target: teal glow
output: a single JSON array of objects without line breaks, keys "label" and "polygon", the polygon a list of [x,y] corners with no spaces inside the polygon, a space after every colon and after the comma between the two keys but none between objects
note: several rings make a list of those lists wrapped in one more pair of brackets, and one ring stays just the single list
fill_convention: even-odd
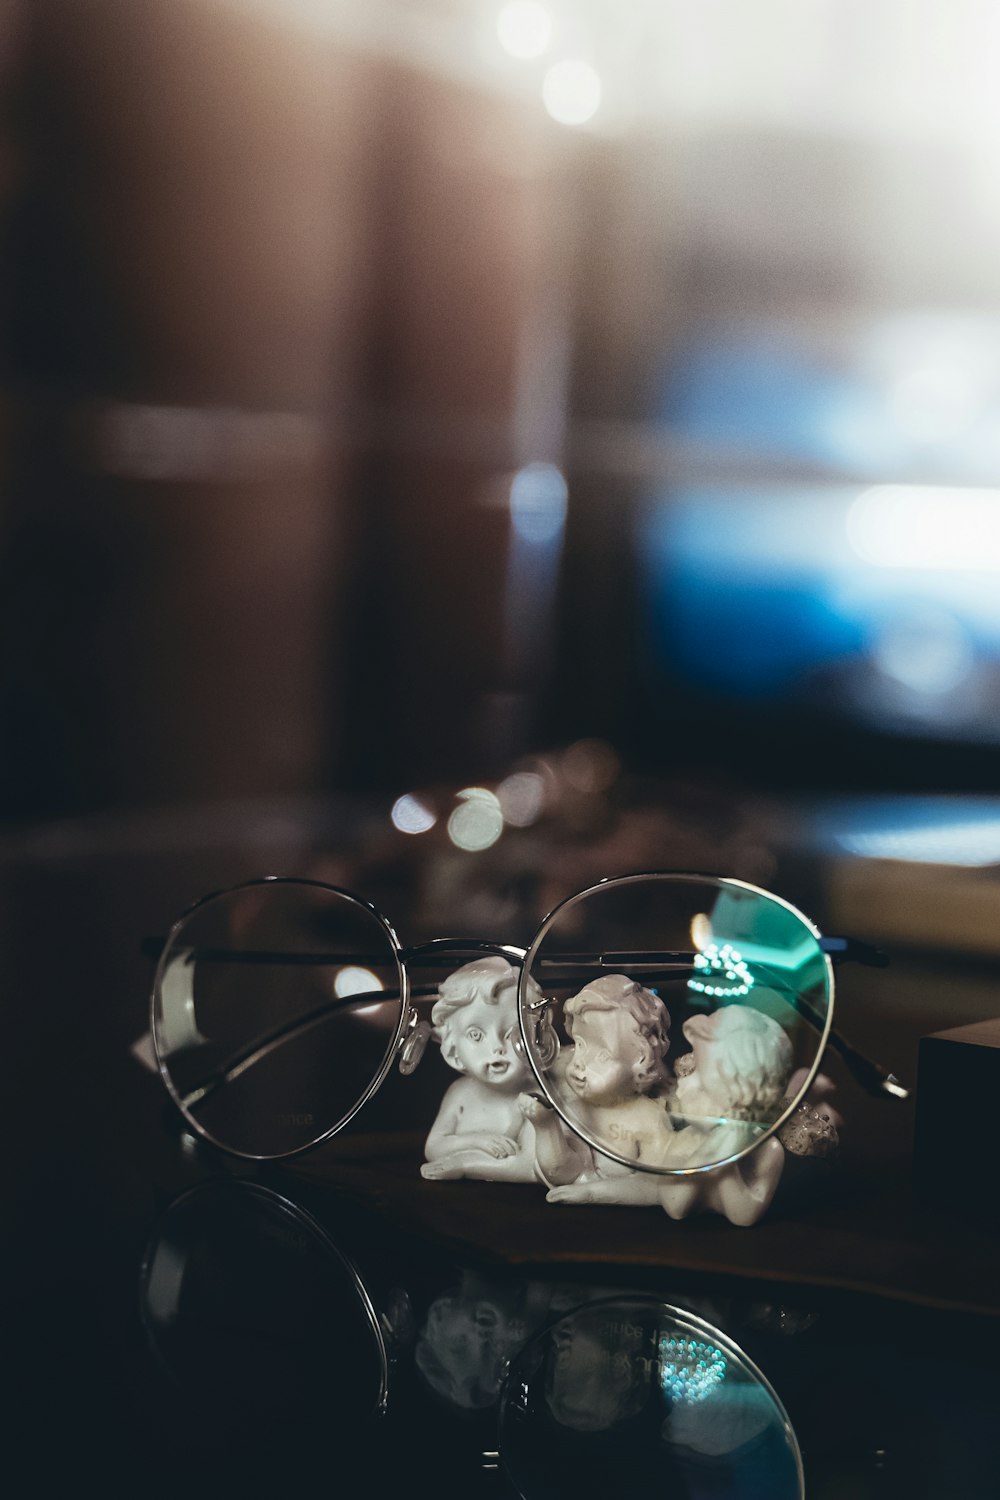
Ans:
[{"label": "teal glow", "polygon": [[704,977],[690,979],[687,986],[689,990],[716,998],[733,998],[747,996],[754,984],[754,979],[740,952],[727,943],[720,947],[714,943],[706,945],[694,958],[695,966]]},{"label": "teal glow", "polygon": [[720,1385],[726,1377],[727,1360],[722,1351],[713,1344],[691,1338],[663,1335],[659,1341],[661,1382],[665,1393],[674,1403],[683,1402],[696,1403],[706,1400]]}]

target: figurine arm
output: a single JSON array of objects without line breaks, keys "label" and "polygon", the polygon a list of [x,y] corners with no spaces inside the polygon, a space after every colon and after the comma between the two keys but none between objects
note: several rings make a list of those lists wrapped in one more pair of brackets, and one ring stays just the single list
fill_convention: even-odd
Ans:
[{"label": "figurine arm", "polygon": [[558,1203],[602,1203],[629,1206],[644,1206],[654,1204],[658,1201],[659,1181],[648,1174],[634,1169],[625,1174],[613,1177],[591,1177],[553,1188],[547,1195],[547,1201]]},{"label": "figurine arm", "polygon": [[470,1131],[461,1129],[461,1102],[467,1091],[468,1080],[460,1079],[451,1085],[445,1094],[437,1116],[425,1143],[425,1160],[431,1162],[458,1152],[480,1151],[497,1159],[514,1155],[517,1151],[517,1141],[500,1131]]},{"label": "figurine arm", "polygon": [[671,1218],[680,1219],[700,1210],[709,1210],[721,1214],[733,1225],[747,1227],[757,1223],[771,1203],[783,1170],[785,1153],[779,1142],[771,1138],[753,1151],[746,1159],[727,1167],[659,1183],[659,1202]]},{"label": "figurine arm", "polygon": [[536,1163],[543,1180],[549,1185],[555,1187],[574,1182],[593,1162],[592,1153],[585,1143],[567,1130],[554,1110],[539,1099],[527,1094],[521,1094],[518,1103],[523,1117],[534,1125]]},{"label": "figurine arm", "polygon": [[425,1160],[432,1161],[457,1149],[459,1144],[456,1133],[456,1126],[459,1118],[457,1101],[453,1098],[458,1085],[453,1083],[445,1093],[437,1115],[425,1143]]},{"label": "figurine arm", "polygon": [[678,1177],[657,1181],[657,1195],[660,1205],[671,1218],[677,1220],[687,1217],[698,1204],[699,1196],[703,1187],[696,1177]]},{"label": "figurine arm", "polygon": [[779,1142],[773,1138],[766,1141],[743,1160],[722,1171],[711,1189],[711,1206],[716,1207],[733,1225],[748,1226],[754,1224],[760,1219],[772,1201],[783,1171],[785,1152]]}]

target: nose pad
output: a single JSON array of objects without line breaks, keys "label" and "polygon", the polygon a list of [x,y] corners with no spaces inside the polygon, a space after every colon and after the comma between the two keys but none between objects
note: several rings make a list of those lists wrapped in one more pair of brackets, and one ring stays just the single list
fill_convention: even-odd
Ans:
[{"label": "nose pad", "polygon": [[431,1035],[432,1028],[428,1022],[422,1020],[418,1021],[415,1014],[411,1018],[408,1030],[401,1044],[398,1066],[400,1074],[408,1076],[415,1070],[422,1058]]},{"label": "nose pad", "polygon": [[559,1037],[549,1012],[545,1010],[538,1014],[535,1021],[534,1043],[539,1064],[544,1069],[551,1067],[560,1051]]}]

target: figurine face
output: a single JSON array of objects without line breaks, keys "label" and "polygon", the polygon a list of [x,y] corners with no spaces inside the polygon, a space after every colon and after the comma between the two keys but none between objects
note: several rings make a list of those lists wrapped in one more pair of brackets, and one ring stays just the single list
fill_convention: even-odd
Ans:
[{"label": "figurine face", "polygon": [[450,1019],[448,1042],[453,1064],[458,1070],[491,1086],[506,1087],[518,1086],[528,1078],[528,1069],[522,1057],[515,1051],[514,1041],[518,1031],[513,1002],[490,1003],[480,999],[465,1006]]},{"label": "figurine face", "polygon": [[566,1082],[581,1101],[596,1106],[611,1105],[636,1095],[635,1068],[642,1049],[642,1040],[630,1015],[622,1011],[588,1010],[574,1020],[572,1054],[566,1070]]},{"label": "figurine face", "polygon": [[720,1042],[718,1037],[719,1023],[722,1011],[710,1015],[693,1017],[684,1022],[683,1031],[692,1047],[695,1065],[693,1070],[676,1080],[676,1107],[679,1112],[689,1117],[724,1115],[728,1108],[728,1093],[725,1079],[720,1075],[719,1064]]},{"label": "figurine face", "polygon": [[456,1296],[439,1298],[429,1310],[425,1329],[417,1349],[417,1364],[434,1389],[458,1406],[470,1409],[486,1407],[496,1399],[503,1379],[507,1357],[517,1348],[518,1338],[508,1334],[499,1309],[487,1299],[472,1301]]},{"label": "figurine face", "polygon": [[725,1007],[711,1014],[689,1017],[682,1029],[693,1050],[694,1069],[677,1079],[676,1109],[686,1116],[723,1116],[756,1100],[761,1105],[773,1095],[777,1101],[787,1079],[791,1058],[791,1048],[780,1026],[765,1014],[736,1007]]},{"label": "figurine face", "polygon": [[609,1330],[598,1317],[582,1309],[563,1321],[552,1333],[555,1356],[547,1380],[546,1398],[549,1409],[559,1425],[580,1432],[605,1431],[635,1415],[648,1399],[649,1377],[640,1349],[634,1346],[634,1340],[615,1329]]}]

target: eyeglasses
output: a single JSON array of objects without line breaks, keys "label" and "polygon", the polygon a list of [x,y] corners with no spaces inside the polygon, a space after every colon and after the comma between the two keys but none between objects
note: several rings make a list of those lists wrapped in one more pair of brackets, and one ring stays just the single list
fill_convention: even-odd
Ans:
[{"label": "eyeglasses", "polygon": [[[546,917],[527,949],[483,940],[441,938],[406,948],[376,907],[348,891],[313,880],[267,877],[204,897],[179,918],[160,948],[152,995],[152,1035],[162,1080],[195,1135],[236,1156],[262,1161],[290,1157],[335,1137],[381,1086],[395,1060],[404,1075],[416,1068],[432,1034],[483,1099],[526,1094],[573,1138],[622,1166],[668,1175],[705,1170],[737,1160],[779,1130],[805,1096],[830,1045],[862,1086],[879,1096],[908,1097],[895,1075],[860,1054],[833,1027],[835,966],[849,960],[882,966],[885,956],[853,939],[825,936],[790,902],[739,879],[657,872],[609,878],[566,899]],[[509,984],[483,984],[498,962],[511,967]]]}]

